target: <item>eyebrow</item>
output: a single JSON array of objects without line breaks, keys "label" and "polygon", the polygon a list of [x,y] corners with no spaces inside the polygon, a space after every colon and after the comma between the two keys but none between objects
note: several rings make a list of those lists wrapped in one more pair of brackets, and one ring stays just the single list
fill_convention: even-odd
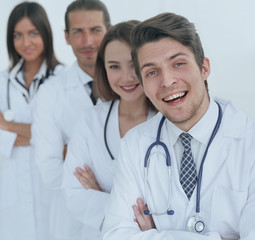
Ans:
[{"label": "eyebrow", "polygon": [[[75,26],[69,29],[72,30],[82,30],[85,28],[82,26],[79,27],[78,25],[77,27]],[[98,28],[102,29],[103,27],[99,25],[95,25],[97,26],[92,26],[87,29],[94,29]]]},{"label": "eyebrow", "polygon": [[108,64],[116,63],[120,63],[117,61],[111,60],[106,62]]},{"label": "eyebrow", "polygon": [[[172,60],[179,56],[189,56],[187,54],[182,52],[179,52],[169,57],[168,60]],[[156,66],[155,65],[155,64],[151,62],[150,62],[148,63],[147,63],[143,65],[140,67],[140,71],[141,71],[146,67]]]},{"label": "eyebrow", "polygon": [[92,26],[91,29],[98,28],[104,28],[100,25],[96,25],[98,26]]}]

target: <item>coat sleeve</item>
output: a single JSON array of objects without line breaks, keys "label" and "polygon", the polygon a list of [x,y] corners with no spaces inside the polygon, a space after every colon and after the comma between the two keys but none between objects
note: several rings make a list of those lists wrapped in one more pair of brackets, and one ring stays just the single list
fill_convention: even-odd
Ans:
[{"label": "coat sleeve", "polygon": [[245,147],[246,147],[243,155],[247,156],[243,159],[249,159],[250,164],[247,168],[251,171],[246,171],[246,174],[249,181],[248,184],[248,191],[247,202],[242,212],[242,213],[239,226],[240,232],[240,240],[250,240],[255,239],[255,225],[253,220],[255,215],[255,152],[254,148],[255,134],[255,125],[254,123],[252,128],[247,128],[249,129],[246,134],[246,136],[249,135],[248,142],[246,139]]},{"label": "coat sleeve", "polygon": [[[62,178],[63,162],[63,158],[64,142],[61,129],[56,119],[57,119],[55,115],[57,111],[56,112],[58,101],[61,101],[57,94],[61,91],[61,86],[57,89],[51,82],[47,82],[47,83],[41,86],[37,94],[33,115],[33,120],[32,130],[33,140],[35,147],[35,154],[36,162],[39,168],[40,173],[43,181],[49,188],[54,189],[59,189],[61,186]],[[55,79],[50,80],[55,82]]]},{"label": "coat sleeve", "polygon": [[[16,133],[11,132],[1,129],[0,130],[0,155],[4,156],[5,157],[10,157],[12,152],[17,135]],[[3,71],[1,72],[0,73],[0,111],[3,115],[7,108],[6,109],[7,106],[6,102],[7,100],[7,93],[6,95],[7,89],[8,71]]]},{"label": "coat sleeve", "polygon": [[88,189],[90,190],[85,189],[74,175],[75,169],[77,167],[84,168],[85,164],[89,166],[94,173],[93,164],[89,154],[88,145],[86,139],[86,135],[88,135],[89,130],[86,130],[86,124],[81,122],[77,124],[77,125],[69,143],[68,148],[67,156],[64,165],[63,181],[62,186],[65,195],[67,208],[75,219],[82,222],[87,225],[99,230],[104,217],[104,209],[105,205],[109,198],[109,193],[94,190]]},{"label": "coat sleeve", "polygon": [[14,145],[17,135],[18,134],[14,133],[0,129],[0,155],[7,157],[11,157],[11,153],[14,146]]},{"label": "coat sleeve", "polygon": [[[115,240],[119,239],[126,240],[174,240],[178,239],[195,240],[221,240],[220,235],[216,232],[210,232],[205,235],[201,235],[184,231],[157,231],[157,228],[142,232],[139,228],[138,224],[134,221],[134,216],[132,208],[132,205],[136,204],[136,199],[139,197],[144,199],[144,180],[140,170],[141,167],[136,158],[135,159],[131,157],[130,152],[132,153],[132,156],[139,156],[139,144],[134,144],[134,139],[128,139],[124,138],[121,142],[121,146],[119,160],[119,169],[115,177],[113,187],[108,205],[105,209],[105,217],[102,229],[104,240]],[[133,142],[133,144],[127,144]]]}]

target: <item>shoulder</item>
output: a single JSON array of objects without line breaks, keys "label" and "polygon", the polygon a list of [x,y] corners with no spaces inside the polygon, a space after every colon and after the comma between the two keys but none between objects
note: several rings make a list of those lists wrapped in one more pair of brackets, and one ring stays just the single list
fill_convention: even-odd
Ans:
[{"label": "shoulder", "polygon": [[8,77],[9,73],[8,70],[3,70],[5,71],[1,71],[0,74],[0,99],[1,99],[6,95],[7,89]]},{"label": "shoulder", "polygon": [[69,68],[60,64],[56,66],[54,70],[54,75],[50,76],[40,87],[40,92],[58,92],[62,90],[65,82],[65,80],[68,75]]},{"label": "shoulder", "polygon": [[252,134],[255,138],[255,121],[249,117],[241,110],[230,101],[218,98],[214,99],[221,105],[223,112],[223,116],[221,126],[222,132],[223,130],[223,135],[227,137],[240,138],[245,138]]},{"label": "shoulder", "polygon": [[101,124],[104,123],[108,112],[111,104],[111,101],[106,101],[108,102],[101,102],[98,104],[94,106],[89,107],[85,112],[84,111],[83,118],[84,122],[87,122],[88,124],[93,122],[93,125]]},{"label": "shoulder", "polygon": [[[126,134],[123,139],[125,141],[134,141],[138,139],[147,138],[151,140],[152,139],[156,139],[158,129],[160,121],[162,118],[162,114],[159,112],[146,121],[140,124],[129,130]],[[131,139],[133,140],[130,140]]]},{"label": "shoulder", "polygon": [[7,82],[9,74],[8,70],[2,70],[4,71],[0,71],[0,83],[5,82]]},{"label": "shoulder", "polygon": [[56,76],[62,72],[63,71],[67,70],[67,67],[61,64],[58,64],[55,68],[53,72],[53,75]]},{"label": "shoulder", "polygon": [[88,138],[88,136],[92,136],[92,134],[95,139],[99,134],[100,136],[103,134],[105,122],[109,107],[111,102],[101,102],[101,103],[95,106],[88,107],[80,116],[80,118],[76,123],[72,137],[73,139],[73,136],[80,137]]}]

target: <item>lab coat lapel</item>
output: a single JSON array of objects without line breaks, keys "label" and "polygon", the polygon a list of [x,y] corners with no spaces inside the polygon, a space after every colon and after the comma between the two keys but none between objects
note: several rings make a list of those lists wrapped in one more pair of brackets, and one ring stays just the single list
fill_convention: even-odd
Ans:
[{"label": "lab coat lapel", "polygon": [[214,140],[209,148],[207,156],[204,163],[203,170],[202,178],[201,191],[201,198],[204,193],[210,189],[210,185],[214,185],[211,183],[216,180],[218,175],[221,170],[224,163],[227,158],[228,152],[226,147],[227,143],[226,138],[222,137],[220,131],[216,136]]},{"label": "lab coat lapel", "polygon": [[[219,173],[223,168],[224,163],[228,156],[230,144],[230,139],[240,139],[244,137],[245,133],[241,129],[235,126],[245,124],[246,119],[244,115],[238,114],[238,118],[234,117],[237,111],[236,110],[231,103],[226,103],[225,109],[224,109],[222,122],[218,132],[215,137],[208,151],[207,157],[206,157],[203,169],[203,173],[201,191],[201,198],[203,193],[209,190],[211,183],[216,180]],[[229,119],[234,119],[230,124]]]}]

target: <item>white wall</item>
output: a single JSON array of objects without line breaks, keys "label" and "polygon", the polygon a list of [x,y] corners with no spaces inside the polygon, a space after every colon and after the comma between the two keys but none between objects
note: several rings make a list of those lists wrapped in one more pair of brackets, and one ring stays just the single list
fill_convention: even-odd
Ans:
[{"label": "white wall", "polygon": [[[208,80],[209,84],[210,94],[230,99],[250,116],[255,119],[255,78],[254,74],[255,70],[255,18],[254,16],[255,2],[252,0],[183,0],[179,1],[173,0],[103,0],[107,6],[111,15],[113,25],[121,21],[133,19],[144,20],[157,14],[168,11],[177,13],[186,17],[195,24],[202,41],[206,55],[211,61],[211,74]],[[69,0],[38,0],[38,2],[44,6],[48,14],[52,27],[54,35],[54,44],[57,57],[65,64],[69,65],[75,60],[70,46],[67,46],[64,39],[64,15],[67,5],[73,1]],[[6,27],[9,14],[12,9],[21,0],[12,0],[10,1],[0,0],[0,51],[1,55],[0,66],[0,70],[8,67],[8,61],[6,49]]]}]

